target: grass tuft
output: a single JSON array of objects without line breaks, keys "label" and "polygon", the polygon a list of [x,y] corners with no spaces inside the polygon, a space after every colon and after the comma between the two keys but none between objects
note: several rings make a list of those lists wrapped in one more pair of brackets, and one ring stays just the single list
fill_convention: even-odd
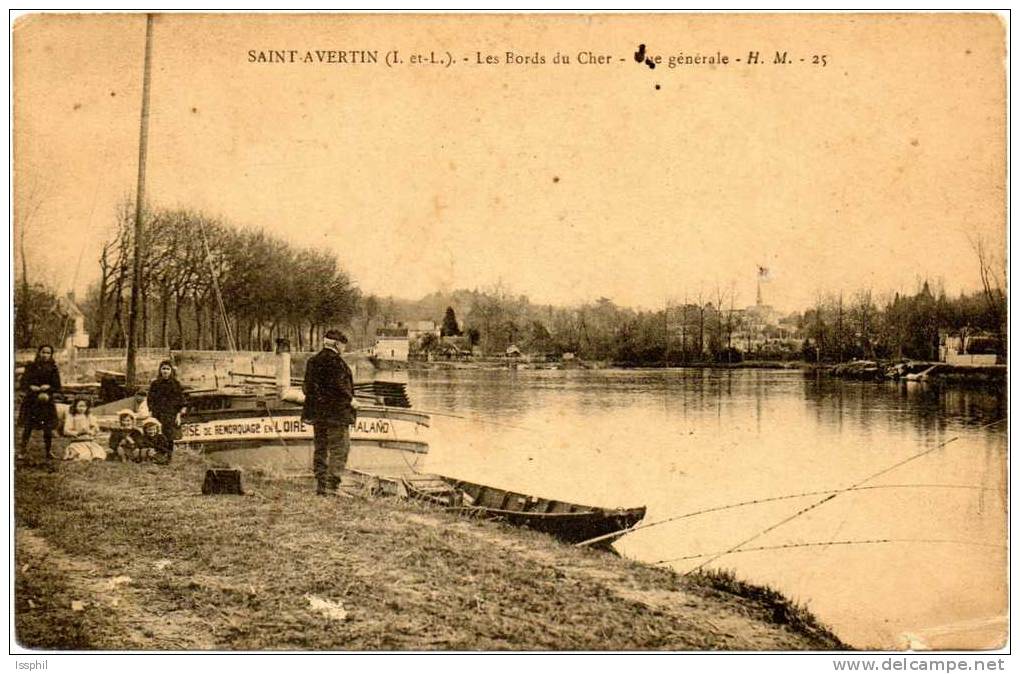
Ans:
[{"label": "grass tuft", "polygon": [[786,626],[798,632],[811,635],[828,644],[824,650],[849,650],[850,646],[844,643],[826,626],[819,621],[805,605],[791,600],[772,587],[752,584],[737,578],[734,571],[730,569],[702,570],[689,575],[689,579],[710,589],[750,600],[775,624]]}]

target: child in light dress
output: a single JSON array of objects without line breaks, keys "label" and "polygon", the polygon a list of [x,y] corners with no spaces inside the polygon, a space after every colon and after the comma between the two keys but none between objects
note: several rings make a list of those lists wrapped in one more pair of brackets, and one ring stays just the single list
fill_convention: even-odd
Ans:
[{"label": "child in light dress", "polygon": [[63,454],[63,460],[81,460],[86,461],[106,459],[107,451],[95,440],[100,428],[96,419],[91,413],[89,401],[82,398],[74,401],[70,407],[64,421],[63,434],[71,439]]}]

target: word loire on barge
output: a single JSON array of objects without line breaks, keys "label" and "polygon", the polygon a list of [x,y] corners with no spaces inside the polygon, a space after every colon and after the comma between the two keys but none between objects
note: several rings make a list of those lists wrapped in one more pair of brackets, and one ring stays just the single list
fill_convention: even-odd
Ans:
[{"label": "word loire on barge", "polygon": [[[205,454],[216,463],[234,467],[256,468],[279,473],[308,473],[312,467],[313,443],[313,426],[301,420],[304,395],[290,376],[290,353],[278,353],[277,376],[230,373],[241,378],[242,386],[190,392],[187,413],[182,420],[180,444]],[[360,405],[356,422],[351,427],[351,449],[347,464],[350,468],[392,475],[412,474],[418,461],[428,452],[429,414],[410,409],[403,384],[383,381],[355,383],[355,393]]]},{"label": "word loire on barge", "polygon": [[[190,397],[192,407],[184,420],[180,443],[202,452],[217,463],[286,472],[308,472],[312,463],[313,441],[313,427],[300,420],[301,405],[282,405],[277,401],[235,395],[197,395]],[[351,427],[351,452],[347,463],[353,468],[402,474],[417,463],[419,456],[428,452],[428,446],[425,434],[429,426],[429,416],[412,410],[395,410],[384,407],[364,406],[359,409],[357,422]]]}]

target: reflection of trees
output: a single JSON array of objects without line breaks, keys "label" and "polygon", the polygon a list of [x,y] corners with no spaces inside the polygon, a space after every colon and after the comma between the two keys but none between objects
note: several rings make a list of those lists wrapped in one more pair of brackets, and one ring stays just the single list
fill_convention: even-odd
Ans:
[{"label": "reflection of trees", "polygon": [[[620,418],[627,418],[627,410],[656,410],[675,423],[699,432],[739,433],[738,425],[757,435],[789,434],[790,438],[816,437],[822,442],[835,435],[860,443],[861,452],[894,453],[904,448],[872,443],[874,437],[915,437],[931,445],[947,440],[964,427],[974,427],[1002,418],[1006,413],[1006,396],[1001,390],[929,385],[881,384],[843,381],[813,372],[802,374],[764,370],[720,370],[692,368],[669,370],[532,371],[434,370],[410,373],[410,394],[416,407],[513,424],[533,414],[548,418],[563,414],[568,418],[596,419],[606,414],[623,412]],[[806,408],[807,427],[775,427],[801,415]],[[642,427],[619,428],[640,442]],[[571,433],[571,428],[559,427],[554,433]],[[784,410],[799,410],[792,418]],[[820,457],[828,449],[819,445]]]},{"label": "reflection of trees", "polygon": [[992,387],[985,387],[905,382],[881,383],[847,381],[814,373],[804,373],[803,390],[805,399],[814,409],[819,422],[841,430],[864,432],[875,423],[883,422],[899,428],[911,428],[925,435],[932,434],[939,436],[953,427],[982,425],[1007,417],[1007,401],[1005,391]]}]

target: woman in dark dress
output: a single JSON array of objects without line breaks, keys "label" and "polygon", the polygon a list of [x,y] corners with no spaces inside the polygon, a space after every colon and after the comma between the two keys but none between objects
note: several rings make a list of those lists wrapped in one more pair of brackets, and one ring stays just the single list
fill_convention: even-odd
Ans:
[{"label": "woman in dark dress", "polygon": [[167,440],[167,455],[172,457],[175,430],[180,426],[180,417],[186,410],[186,398],[180,384],[175,377],[172,365],[169,360],[165,360],[160,363],[157,378],[151,383],[148,391],[147,400],[150,414],[160,422],[163,434]]},{"label": "woman in dark dress", "polygon": [[47,459],[53,458],[51,451],[53,430],[57,424],[57,416],[53,395],[61,389],[61,382],[58,369],[53,359],[53,346],[44,344],[38,348],[36,359],[27,365],[20,381],[20,388],[24,393],[18,422],[22,425],[21,454],[26,453],[32,430],[42,429],[45,449]]}]

